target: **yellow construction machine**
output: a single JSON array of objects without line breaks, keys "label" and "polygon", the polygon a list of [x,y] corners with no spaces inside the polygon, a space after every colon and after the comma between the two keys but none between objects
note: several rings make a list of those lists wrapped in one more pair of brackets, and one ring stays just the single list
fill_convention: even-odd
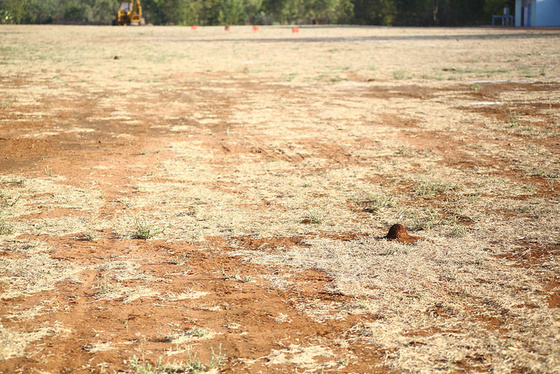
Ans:
[{"label": "yellow construction machine", "polygon": [[127,0],[119,2],[120,4],[116,19],[113,20],[113,25],[144,25],[146,21],[142,17],[142,9],[140,0]]}]

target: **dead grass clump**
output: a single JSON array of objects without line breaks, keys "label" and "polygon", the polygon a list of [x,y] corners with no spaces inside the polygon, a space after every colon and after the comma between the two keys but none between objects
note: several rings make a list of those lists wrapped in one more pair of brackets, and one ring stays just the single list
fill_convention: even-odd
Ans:
[{"label": "dead grass clump", "polygon": [[160,292],[142,284],[135,285],[130,283],[152,283],[162,281],[162,278],[159,278],[140,270],[141,265],[133,261],[127,260],[116,260],[102,263],[96,266],[95,269],[101,272],[98,276],[96,282],[92,285],[97,292],[95,296],[98,299],[121,299],[125,304],[141,298],[149,298],[159,296]]},{"label": "dead grass clump", "polygon": [[[90,230],[92,225],[90,220],[95,219],[97,226],[110,225],[98,219],[97,214],[104,201],[102,192],[96,189],[80,188],[67,184],[65,177],[60,176],[47,178],[43,177],[25,179],[25,183],[13,183],[12,180],[18,180],[18,176],[9,175],[0,177],[0,184],[4,185],[1,191],[0,212],[0,235],[7,235],[15,233],[61,235],[73,234]],[[60,210],[66,213],[56,217],[48,217],[48,213],[56,210]],[[40,215],[36,218],[19,219],[30,215]]]},{"label": "dead grass clump", "polygon": [[61,324],[57,322],[52,326],[42,327],[33,332],[27,333],[22,332],[22,333],[10,330],[6,328],[0,322],[0,362],[11,358],[24,357],[26,346],[35,341],[42,339],[47,336],[54,336],[71,333],[69,329],[64,328]]},{"label": "dead grass clump", "polygon": [[30,246],[16,241],[17,251],[25,254],[25,256],[16,258],[4,257],[0,257],[0,282],[5,286],[0,298],[7,299],[28,295],[55,288],[56,283],[69,278],[76,282],[81,282],[78,275],[82,271],[87,267],[80,266],[64,261],[54,259],[50,257],[48,253],[36,249],[36,246]]},{"label": "dead grass clump", "polygon": [[10,235],[14,232],[13,229],[13,225],[5,221],[0,214],[0,235]]},{"label": "dead grass clump", "polygon": [[201,291],[197,291],[188,289],[184,292],[177,294],[169,293],[159,296],[160,300],[173,302],[178,301],[198,299],[203,297],[209,294],[208,292]]},{"label": "dead grass clump", "polygon": [[165,339],[166,341],[176,345],[187,344],[197,341],[212,339],[217,334],[209,329],[193,326],[190,330],[182,331],[174,331],[171,333],[166,335]]},{"label": "dead grass clump", "polygon": [[108,300],[115,299],[122,299],[123,303],[129,303],[140,298],[148,297],[154,297],[159,295],[159,292],[145,286],[129,286],[120,281],[115,280],[108,277],[101,277],[92,287],[98,291],[94,298]]},{"label": "dead grass clump", "polygon": [[292,366],[297,365],[298,368],[301,368],[315,371],[332,369],[345,366],[343,362],[336,360],[336,356],[332,350],[328,347],[317,346],[303,346],[292,344],[291,345],[280,348],[282,349],[274,350],[266,357],[267,361],[266,366],[273,367],[279,365],[287,365]]}]

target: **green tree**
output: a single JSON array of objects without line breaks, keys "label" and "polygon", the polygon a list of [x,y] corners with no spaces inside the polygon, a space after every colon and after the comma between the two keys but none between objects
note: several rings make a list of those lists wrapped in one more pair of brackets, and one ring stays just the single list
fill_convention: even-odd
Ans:
[{"label": "green tree", "polygon": [[244,24],[248,18],[245,9],[245,5],[243,0],[221,0],[218,15],[217,23],[221,25]]},{"label": "green tree", "polygon": [[335,16],[335,22],[339,24],[350,23],[350,22],[354,16],[354,4],[349,0],[339,0],[336,7]]},{"label": "green tree", "polygon": [[7,15],[11,21],[10,23],[22,23],[27,15],[27,5],[25,0],[3,0],[0,4],[0,9],[2,9],[5,15],[4,17]]},{"label": "green tree", "polygon": [[244,0],[244,5],[246,16],[245,22],[252,24],[262,23],[262,19],[259,18],[259,16],[262,12],[263,6],[263,0]]},{"label": "green tree", "polygon": [[104,24],[110,24],[111,22],[116,16],[118,5],[118,3],[113,0],[88,0],[88,9],[86,13],[86,19],[88,22]]},{"label": "green tree", "polygon": [[[433,26],[452,26],[489,24],[493,14],[502,14],[504,6],[513,10],[515,0],[326,0],[142,0],[143,14],[147,21],[154,24],[174,24],[187,25],[192,24],[209,25],[242,24],[268,24],[275,23],[286,24],[327,23],[347,23],[380,25]],[[116,14],[119,0],[0,0],[0,22],[5,23],[88,23],[109,24]]]},{"label": "green tree", "polygon": [[182,0],[182,5],[179,11],[179,18],[178,23],[185,25],[196,25],[201,23],[200,14],[202,7],[201,1],[189,0]]},{"label": "green tree", "polygon": [[359,24],[382,25],[391,25],[397,14],[397,9],[393,0],[354,0],[354,13],[355,15],[354,22]]}]

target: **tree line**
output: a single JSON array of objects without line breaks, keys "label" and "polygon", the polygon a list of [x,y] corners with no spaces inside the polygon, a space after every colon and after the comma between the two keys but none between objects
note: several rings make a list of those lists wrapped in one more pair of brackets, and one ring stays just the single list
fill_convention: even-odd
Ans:
[{"label": "tree line", "polygon": [[[489,24],[492,14],[503,14],[503,8],[508,7],[513,11],[514,0],[142,0],[143,16],[148,23],[156,25],[239,25],[249,24],[258,25],[283,24],[339,24],[417,26],[465,26]],[[120,0],[0,0],[0,23],[45,24],[110,24],[115,17]]]}]

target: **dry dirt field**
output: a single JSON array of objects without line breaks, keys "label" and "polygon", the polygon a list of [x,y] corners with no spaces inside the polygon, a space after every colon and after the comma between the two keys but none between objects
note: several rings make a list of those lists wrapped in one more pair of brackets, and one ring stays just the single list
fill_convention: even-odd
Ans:
[{"label": "dry dirt field", "polygon": [[[152,27],[0,26],[0,373],[431,373],[435,372],[560,373],[560,30],[365,28],[339,27],[305,28],[294,34],[289,27],[264,27],[255,33],[250,27],[214,28]],[[402,223],[420,241],[405,243],[384,239],[390,225]]]}]

